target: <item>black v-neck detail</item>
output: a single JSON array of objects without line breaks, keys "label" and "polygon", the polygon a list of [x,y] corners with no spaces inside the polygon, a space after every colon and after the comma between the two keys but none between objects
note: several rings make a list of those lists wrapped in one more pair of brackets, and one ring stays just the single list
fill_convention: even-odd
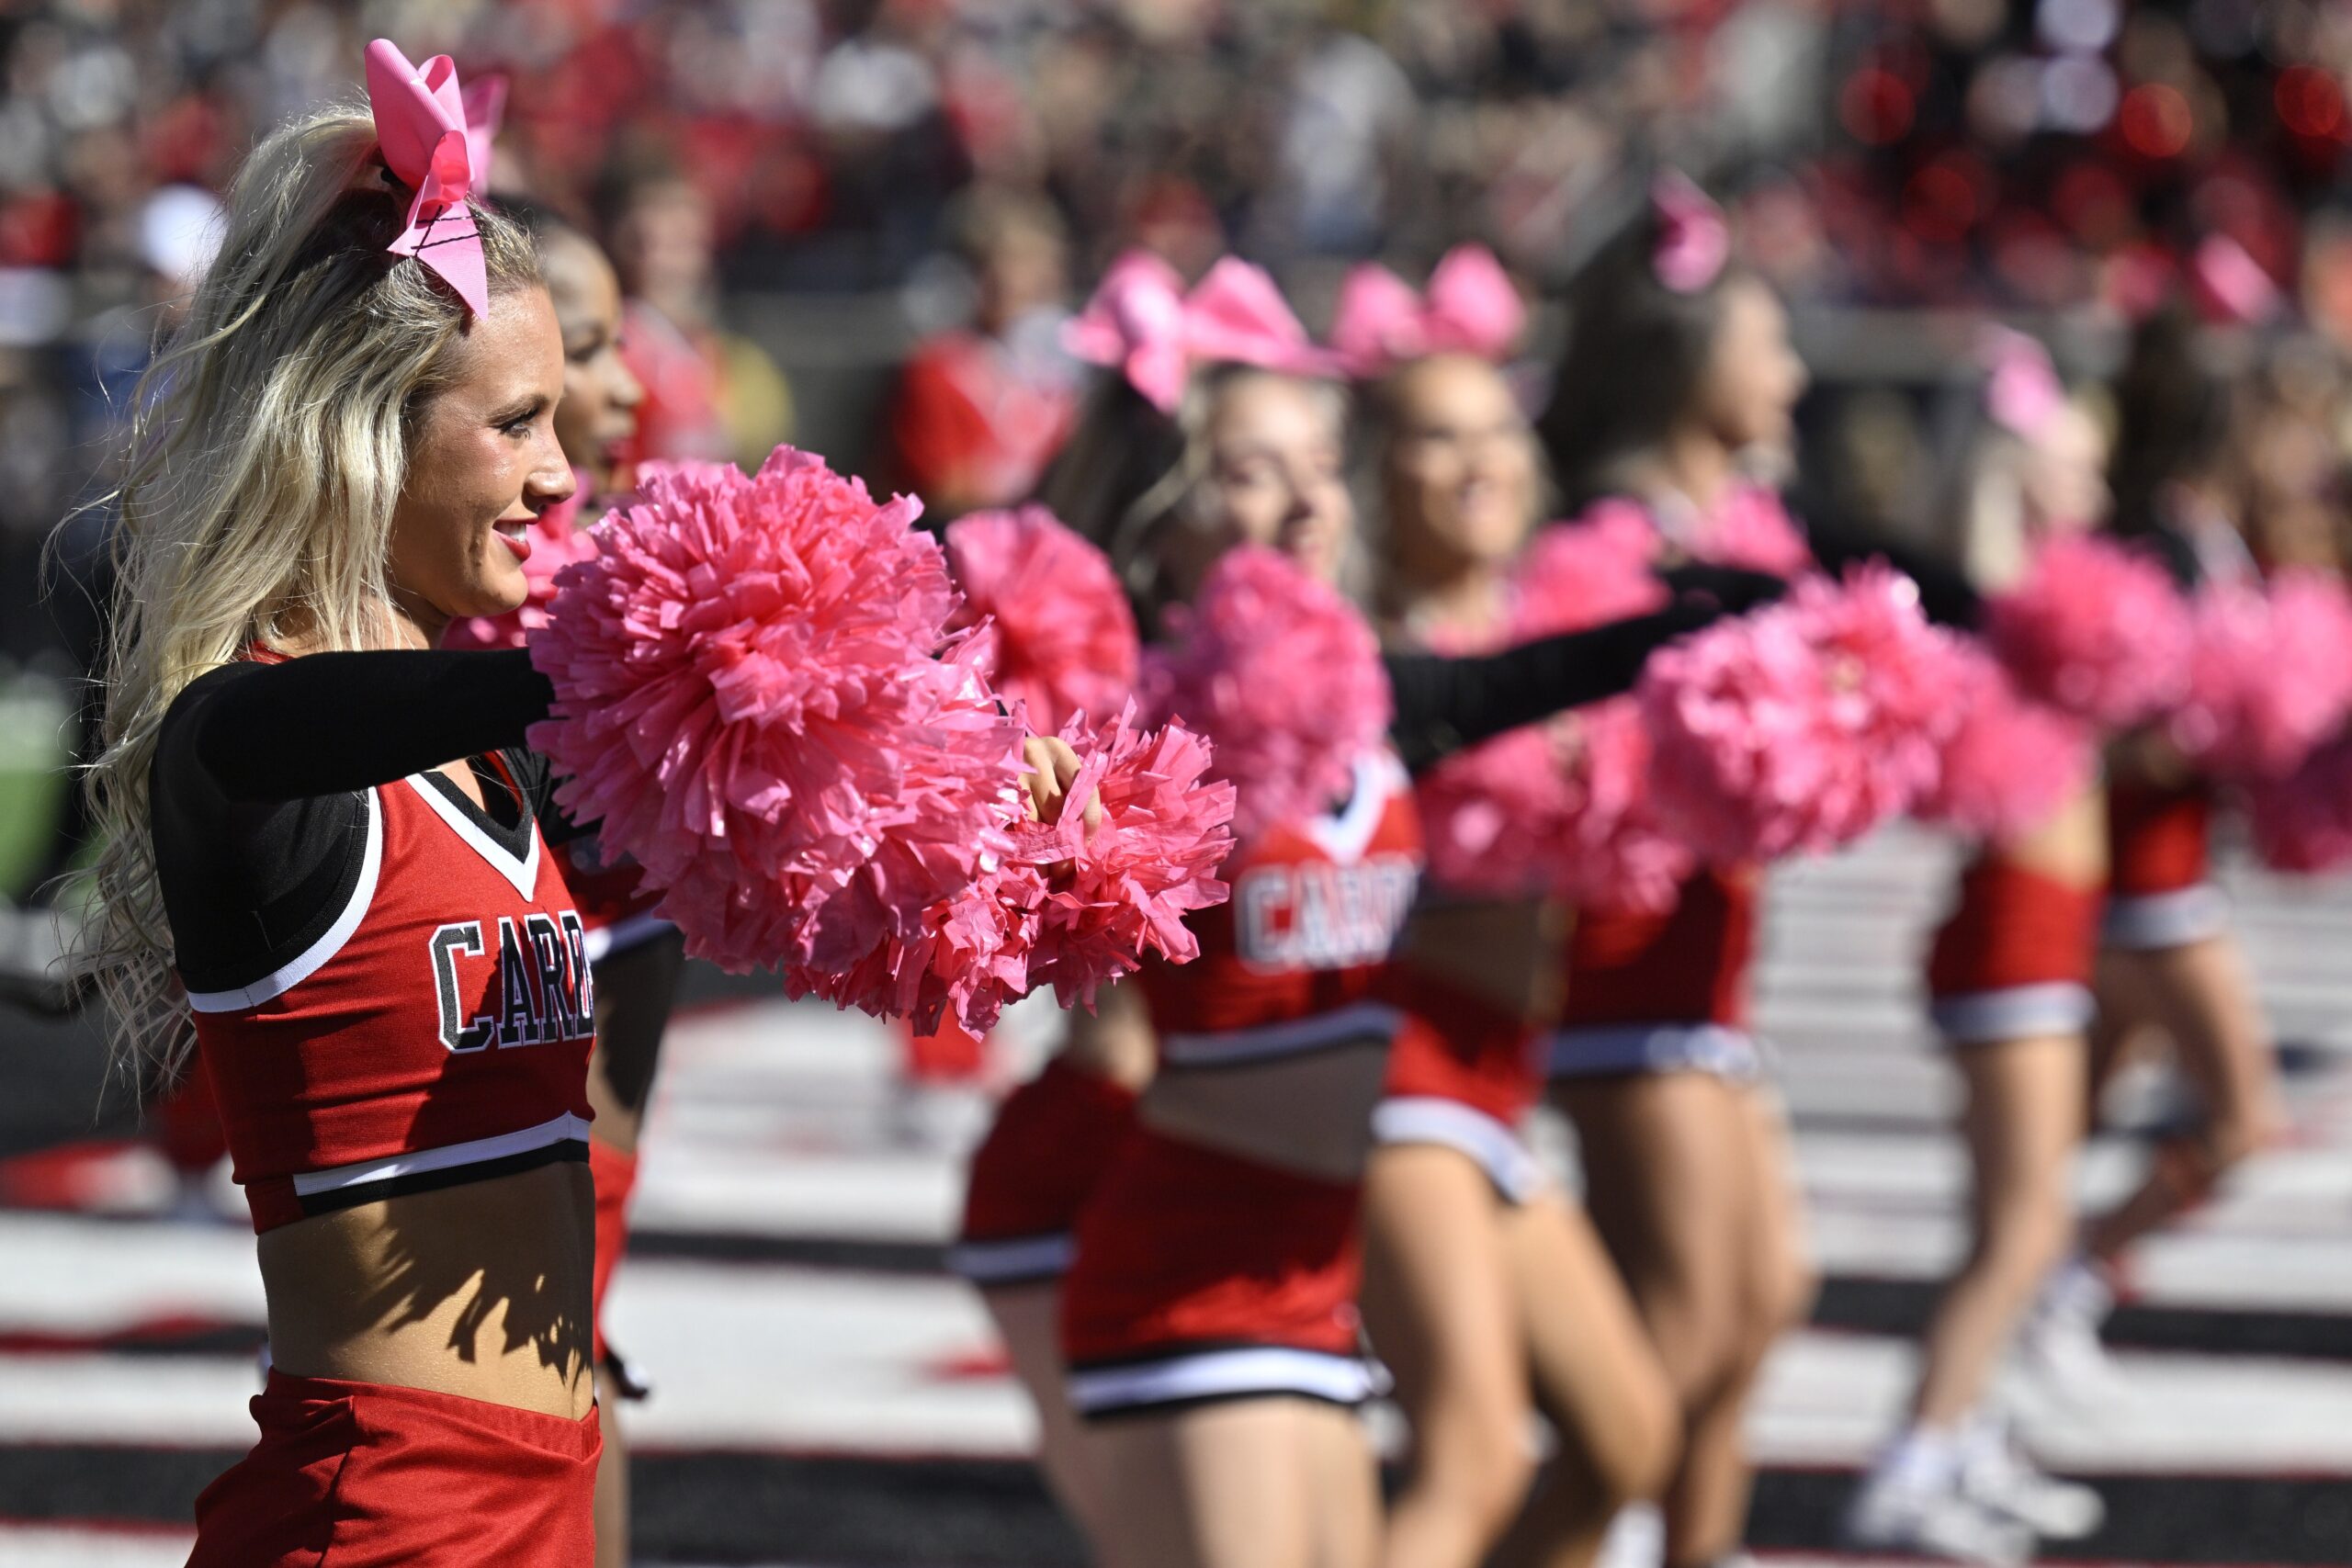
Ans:
[{"label": "black v-neck detail", "polygon": [[510,807],[514,817],[511,822],[474,803],[458,785],[438,768],[426,771],[424,776],[429,784],[497,845],[519,863],[529,856],[534,821],[507,770],[487,757],[467,759],[487,801]]}]

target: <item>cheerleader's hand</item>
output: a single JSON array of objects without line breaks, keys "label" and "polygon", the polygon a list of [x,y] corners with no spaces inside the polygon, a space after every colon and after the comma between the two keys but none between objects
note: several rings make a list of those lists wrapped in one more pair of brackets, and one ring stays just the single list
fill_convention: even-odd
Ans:
[{"label": "cheerleader's hand", "polygon": [[[1080,759],[1067,742],[1056,737],[1032,737],[1023,742],[1023,758],[1030,771],[1023,778],[1028,793],[1027,813],[1031,819],[1048,824],[1058,822],[1067,804],[1067,790],[1081,770]],[[1102,815],[1098,795],[1091,794],[1084,805],[1082,822],[1089,836],[1099,827]]]}]

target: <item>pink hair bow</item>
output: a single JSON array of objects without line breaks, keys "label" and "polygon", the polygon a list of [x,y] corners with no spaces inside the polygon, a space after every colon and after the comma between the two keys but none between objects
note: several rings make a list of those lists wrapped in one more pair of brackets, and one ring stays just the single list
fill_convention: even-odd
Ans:
[{"label": "pink hair bow", "polygon": [[2268,321],[2283,309],[2280,291],[2269,274],[2238,241],[2216,232],[2204,239],[2190,257],[2188,273],[2196,302],[2209,319],[2233,325],[2258,326]]},{"label": "pink hair bow", "polygon": [[394,176],[415,192],[402,232],[386,247],[391,254],[414,257],[450,285],[477,319],[487,315],[489,303],[485,259],[469,199],[487,186],[487,132],[479,157],[469,133],[465,97],[450,58],[435,55],[420,71],[388,39],[377,39],[367,47],[365,61],[370,107],[383,159]]},{"label": "pink hair bow", "polygon": [[1175,270],[1156,255],[1136,250],[1122,256],[1107,272],[1087,306],[1064,327],[1064,344],[1076,357],[1118,369],[1134,388],[1164,413],[1179,407],[1193,367],[1202,364],[1238,363],[1289,374],[1317,375],[1330,371],[1330,360],[1315,348],[1272,279],[1262,269],[1231,257],[1222,258],[1187,295]]},{"label": "pink hair bow", "polygon": [[1371,263],[1352,268],[1341,285],[1331,329],[1331,346],[1340,364],[1353,376],[1368,378],[1411,360],[1440,353],[1465,353],[1496,362],[1506,358],[1524,326],[1525,310],[1518,291],[1491,252],[1480,245],[1464,244],[1449,252],[1433,270],[1424,297],[1386,268]]},{"label": "pink hair bow", "polygon": [[1710,287],[1720,276],[1729,257],[1729,232],[1722,209],[1684,175],[1670,169],[1658,175],[1653,185],[1651,197],[1657,231],[1652,255],[1652,269],[1661,284],[1677,294],[1695,294]]},{"label": "pink hair bow", "polygon": [[2047,350],[2038,339],[2007,327],[1993,324],[1984,330],[1979,356],[1989,371],[1984,396],[1986,412],[1995,423],[2023,439],[2033,440],[2065,402],[2065,392]]}]

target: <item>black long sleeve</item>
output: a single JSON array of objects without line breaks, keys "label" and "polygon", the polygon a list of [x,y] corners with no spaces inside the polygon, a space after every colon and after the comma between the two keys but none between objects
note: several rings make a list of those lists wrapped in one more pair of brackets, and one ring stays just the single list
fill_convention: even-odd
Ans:
[{"label": "black long sleeve", "polygon": [[[193,990],[232,990],[273,971],[310,947],[345,905],[358,876],[368,839],[367,790],[421,774],[427,788],[444,787],[429,775],[445,763],[499,752],[522,796],[522,818],[478,813],[484,833],[525,844],[536,818],[551,843],[575,832],[555,809],[547,761],[524,747],[526,728],[546,715],[554,694],[523,652],[386,651],[315,654],[279,663],[243,661],[207,672],[180,694],[163,719],[151,773],[150,828],[178,970]],[[484,798],[498,802],[495,775],[484,774]],[[458,809],[476,811],[451,789]]]},{"label": "black long sleeve", "polygon": [[166,749],[180,743],[225,799],[246,803],[281,802],[364,789],[463,758],[522,746],[526,727],[546,716],[555,694],[523,650],[483,652],[431,649],[322,653],[277,663],[245,662],[211,671],[189,687],[166,720]]},{"label": "black long sleeve", "polygon": [[1919,588],[1921,609],[1932,623],[1963,631],[1975,631],[1983,625],[1983,596],[1962,572],[1927,553],[1887,541],[1863,530],[1833,521],[1815,521],[1808,526],[1807,540],[1820,567],[1832,576],[1841,575],[1848,566],[1880,558],[1914,580]]},{"label": "black long sleeve", "polygon": [[1408,769],[1419,773],[1453,752],[1568,708],[1625,693],[1634,685],[1649,655],[1659,647],[1723,615],[1723,604],[1687,597],[1657,614],[1534,640],[1487,657],[1455,658],[1417,653],[1391,653],[1385,658],[1396,699],[1391,739]]}]

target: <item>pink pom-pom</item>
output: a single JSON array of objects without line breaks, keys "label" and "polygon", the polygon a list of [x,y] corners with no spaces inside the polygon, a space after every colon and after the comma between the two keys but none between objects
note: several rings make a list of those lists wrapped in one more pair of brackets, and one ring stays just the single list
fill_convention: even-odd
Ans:
[{"label": "pink pom-pom", "polygon": [[640,474],[640,499],[597,527],[598,556],[563,571],[549,623],[530,647],[558,693],[551,716],[529,737],[568,777],[559,797],[579,820],[600,820],[606,846],[634,856],[695,953],[733,969],[785,962],[844,972],[890,937],[914,941],[933,906],[971,887],[989,856],[1009,856],[1008,802],[1018,807],[1021,733],[978,678],[968,645],[936,658],[953,596],[937,545],[911,529],[920,504],[906,497],[881,504],[808,455],[780,447],[754,478],[724,465],[656,466]]},{"label": "pink pom-pom", "polygon": [[950,627],[979,625],[984,672],[1000,697],[1026,705],[1031,724],[1056,730],[1076,713],[1101,718],[1116,712],[1136,683],[1139,643],[1132,609],[1109,561],[1100,549],[1061,524],[1044,507],[1027,506],[1017,511],[973,513],[947,525],[944,547],[952,576],[965,598]]},{"label": "pink pom-pom", "polygon": [[2250,782],[2245,790],[2246,813],[2256,850],[2266,864],[2281,871],[2308,874],[2333,871],[2352,863],[2352,732],[2346,732],[2312,750],[2293,771],[2280,777]]},{"label": "pink pom-pom", "polygon": [[1382,743],[1393,717],[1393,699],[1374,632],[1352,604],[1273,549],[1244,546],[1228,552],[1211,569],[1192,605],[1170,615],[1172,646],[1148,653],[1144,670],[1145,706],[1157,722],[1177,717],[1213,741],[1216,774],[1237,786],[1234,832],[1245,841],[1272,825],[1317,816],[1348,792],[1358,758]]},{"label": "pink pom-pom", "polygon": [[1691,555],[1702,561],[1792,578],[1811,570],[1814,563],[1809,546],[1776,492],[1763,486],[1741,483],[1729,486],[1701,522],[1688,544]]},{"label": "pink pom-pom", "polygon": [[2187,604],[2160,563],[2106,537],[2079,534],[2054,538],[2041,548],[2021,584],[1988,604],[1989,641],[2024,694],[2108,730],[2126,729],[2157,717],[2181,698],[2187,680],[2189,633]]},{"label": "pink pom-pom", "polygon": [[451,622],[442,635],[441,647],[458,649],[501,649],[525,647],[530,636],[546,626],[556,592],[556,578],[565,566],[594,557],[597,548],[589,533],[580,526],[580,513],[587,492],[584,479],[570,497],[540,514],[526,532],[531,548],[523,567],[528,592],[524,605],[503,615],[465,617]]},{"label": "pink pom-pom", "polygon": [[[1228,890],[1214,874],[1231,851],[1236,787],[1210,778],[1214,756],[1206,740],[1177,724],[1148,731],[1135,728],[1132,702],[1106,723],[1091,728],[1074,718],[1061,732],[1082,763],[1066,795],[1069,806],[1056,825],[1024,824],[1016,833],[1020,855],[1031,863],[1060,867],[1045,904],[1030,978],[1032,985],[1052,984],[1064,1005],[1092,1005],[1098,987],[1135,970],[1147,952],[1181,964],[1198,956],[1197,940],[1184,923],[1185,915],[1223,902]],[[1102,820],[1090,836],[1081,824],[1089,799],[1099,802]]]},{"label": "pink pom-pom", "polygon": [[1585,629],[1611,621],[1656,612],[1668,601],[1668,590],[1653,570],[1660,552],[1658,537],[1639,505],[1614,500],[1596,504],[1576,521],[1539,529],[1512,571],[1510,632],[1519,640]]},{"label": "pink pom-pom", "polygon": [[[1007,805],[997,823],[1013,847],[985,858],[974,881],[926,908],[909,931],[888,937],[848,967],[790,964],[783,969],[788,996],[819,998],[883,1016],[904,1016],[926,1032],[950,1016],[967,1032],[982,1035],[995,1024],[1004,1006],[1039,986],[1052,984],[1065,1005],[1091,1005],[1098,987],[1134,971],[1148,952],[1182,964],[1198,956],[1197,942],[1183,922],[1187,913],[1223,902],[1227,891],[1214,874],[1231,849],[1232,785],[1204,780],[1211,757],[1205,741],[1175,725],[1147,733],[1132,728],[1132,704],[1098,730],[1074,718],[1062,733],[1081,761],[1058,823],[1027,822],[1018,806]],[[1102,819],[1090,836],[1082,824],[1089,801],[1100,803]]]},{"label": "pink pom-pom", "polygon": [[1960,686],[1953,695],[1960,718],[1943,746],[1939,782],[1919,801],[1915,814],[1987,839],[2008,839],[2039,825],[2089,785],[2095,763],[2090,730],[2081,721],[2022,695],[1996,660],[1979,645],[1966,644]]},{"label": "pink pom-pom", "polygon": [[1637,694],[1652,740],[1653,798],[1663,824],[1705,857],[1722,864],[1836,848],[1906,807],[1935,784],[1940,746],[1954,719],[1950,695],[1959,677],[1954,639],[1926,623],[1910,580],[1876,566],[1858,569],[1840,585],[1817,578],[1802,581],[1788,600],[1765,611],[1719,624],[1651,657]]},{"label": "pink pom-pom", "polygon": [[2192,602],[2189,671],[2186,692],[2167,728],[2172,741],[2199,769],[2216,776],[2239,779],[2279,777],[2292,771],[2312,750],[2336,731],[2352,705],[2352,607],[2339,583],[2315,572],[2290,570],[2260,588],[2216,582]]}]

